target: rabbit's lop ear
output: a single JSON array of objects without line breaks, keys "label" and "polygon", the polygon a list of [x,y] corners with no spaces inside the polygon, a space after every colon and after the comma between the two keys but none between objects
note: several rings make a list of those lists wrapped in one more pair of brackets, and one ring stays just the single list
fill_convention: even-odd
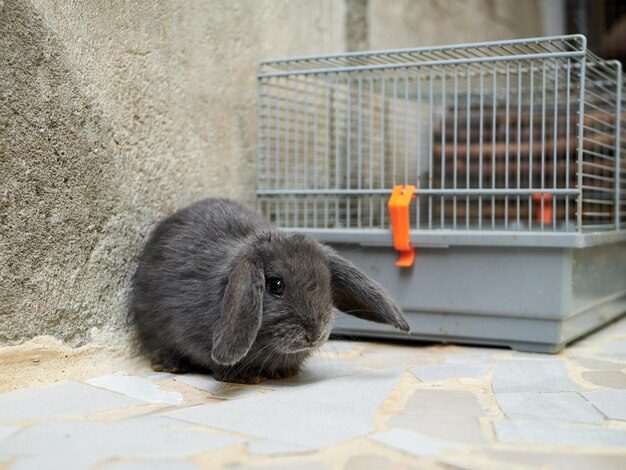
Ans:
[{"label": "rabbit's lop ear", "polygon": [[244,257],[238,261],[231,273],[225,292],[221,315],[216,324],[213,335],[212,359],[216,362],[223,365],[232,365],[239,361],[247,354],[255,339],[261,323],[262,315],[262,303],[264,287],[264,275],[261,267]]},{"label": "rabbit's lop ear", "polygon": [[402,331],[409,332],[410,328],[404,316],[396,305],[389,297],[379,284],[371,279],[352,263],[339,256],[335,251],[328,247],[324,247],[327,261],[331,277],[332,297],[335,307],[347,314],[366,320],[379,323],[389,324]]}]

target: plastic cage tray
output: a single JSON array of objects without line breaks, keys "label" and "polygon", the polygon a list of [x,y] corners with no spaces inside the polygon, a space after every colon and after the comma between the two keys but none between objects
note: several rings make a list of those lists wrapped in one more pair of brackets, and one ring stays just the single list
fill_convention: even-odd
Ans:
[{"label": "plastic cage tray", "polygon": [[[551,352],[626,312],[626,140],[621,63],[603,60],[588,51],[582,35],[474,44],[280,59],[262,62],[258,75],[258,210],[285,230],[308,233],[331,245],[386,287],[408,316],[413,338],[508,346],[523,350]],[[406,338],[391,329],[340,314],[334,332],[339,334]],[[394,187],[410,192],[400,222],[391,223],[388,205]],[[395,248],[401,250],[401,266],[397,266]]]}]

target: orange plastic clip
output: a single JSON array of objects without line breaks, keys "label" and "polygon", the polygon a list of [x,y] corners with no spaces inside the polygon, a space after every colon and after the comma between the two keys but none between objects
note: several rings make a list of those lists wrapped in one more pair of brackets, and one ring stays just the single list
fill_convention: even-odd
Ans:
[{"label": "orange plastic clip", "polygon": [[410,226],[409,215],[409,208],[411,200],[415,198],[414,190],[416,186],[408,185],[397,185],[394,188],[388,204],[390,215],[394,247],[400,254],[399,258],[395,264],[400,267],[410,267],[414,264],[415,252],[415,248],[410,245],[410,241],[409,230]]},{"label": "orange plastic clip", "polygon": [[551,203],[552,199],[552,195],[548,193],[533,193],[533,199],[536,204],[536,218],[538,223],[550,224],[553,218],[552,204]]}]

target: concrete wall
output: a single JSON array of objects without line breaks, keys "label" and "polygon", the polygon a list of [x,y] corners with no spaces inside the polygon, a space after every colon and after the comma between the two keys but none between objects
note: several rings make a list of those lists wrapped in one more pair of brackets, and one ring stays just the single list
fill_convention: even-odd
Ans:
[{"label": "concrete wall", "polygon": [[126,297],[136,255],[157,219],[205,195],[231,196],[250,204],[254,203],[255,159],[256,65],[263,58],[369,48],[396,47],[539,35],[542,28],[536,1],[369,0],[113,1],[0,0],[0,344],[17,343],[37,335],[50,334],[74,346],[91,341],[121,344],[125,339]]},{"label": "concrete wall", "polygon": [[388,48],[413,47],[417,44],[425,46],[430,45],[450,44],[541,36],[543,32],[542,14],[540,0],[369,0],[369,26],[368,38],[370,47],[384,49]]}]

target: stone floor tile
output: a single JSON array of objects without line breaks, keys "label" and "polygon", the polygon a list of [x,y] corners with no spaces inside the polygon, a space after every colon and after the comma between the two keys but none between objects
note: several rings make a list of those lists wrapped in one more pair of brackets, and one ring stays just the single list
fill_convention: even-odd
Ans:
[{"label": "stone floor tile", "polygon": [[161,417],[158,421],[139,418],[113,422],[77,421],[44,421],[33,425],[17,433],[0,443],[0,454],[75,456],[81,457],[88,456],[101,460],[116,456],[128,456],[152,458],[175,458],[241,443],[244,440],[204,432],[184,426],[181,422]]},{"label": "stone floor tile", "polygon": [[471,443],[485,443],[485,438],[478,417],[484,416],[485,412],[478,402],[474,393],[460,390],[416,390],[407,401],[405,408],[399,413],[391,418],[390,424],[395,427],[410,429],[432,437]]},{"label": "stone floor tile", "polygon": [[622,339],[619,339],[607,342],[604,345],[602,353],[605,356],[612,358],[618,359],[622,361],[626,360],[626,338]]},{"label": "stone floor tile", "polygon": [[544,452],[534,452],[527,450],[521,451],[499,450],[488,450],[484,452],[488,458],[500,462],[501,468],[508,468],[514,464],[519,464],[526,465],[534,469],[546,468],[574,470],[623,470],[626,454],[619,455],[602,453],[589,454],[574,453],[569,450],[562,453]]},{"label": "stone floor tile", "polygon": [[327,356],[318,356],[308,363],[304,365],[301,371],[295,376],[287,379],[267,380],[261,383],[261,387],[264,387],[277,389],[289,386],[298,386],[305,385],[347,376],[361,372],[361,370],[354,367],[351,363]]},{"label": "stone floor tile", "polygon": [[138,377],[128,375],[121,372],[118,372],[113,374],[99,377],[87,380],[88,384],[101,388],[120,393],[126,396],[150,403],[160,403],[173,405],[180,404],[183,400],[182,394],[175,392],[162,391],[153,383],[149,380]]},{"label": "stone floor tile", "polygon": [[607,329],[611,332],[615,334],[626,334],[626,316],[622,316],[622,318],[616,321],[610,325]]},{"label": "stone floor tile", "polygon": [[133,460],[135,461],[123,462],[118,462],[106,464],[99,467],[103,470],[199,470],[200,468],[193,462],[186,460]]},{"label": "stone floor tile", "polygon": [[228,463],[227,470],[247,470],[251,469],[260,470],[328,470],[332,468],[321,459],[307,457],[296,460],[277,461],[273,459],[269,461],[247,462]]},{"label": "stone floor tile", "polygon": [[237,387],[231,387],[223,391],[218,392],[213,394],[213,398],[225,399],[229,400],[242,398],[247,397],[261,393],[261,390],[257,388],[245,387]]},{"label": "stone floor tile", "polygon": [[500,442],[508,444],[533,444],[545,446],[550,445],[555,445],[589,447],[605,447],[622,449],[626,447],[626,430],[611,429],[599,427],[575,427],[560,425],[554,422],[540,421],[518,420],[512,421],[508,420],[493,423],[495,433]]},{"label": "stone floor tile", "polygon": [[593,371],[582,372],[582,378],[594,384],[604,388],[621,389],[626,389],[626,375],[624,372],[617,370],[593,370]]},{"label": "stone floor tile", "polygon": [[197,374],[186,374],[175,377],[176,381],[211,393],[213,398],[228,399],[235,399],[261,393],[261,386],[250,387],[246,386],[239,386],[215,380],[212,376]]},{"label": "stone floor tile", "polygon": [[[212,459],[212,450],[238,444],[219,453],[227,457],[229,468],[325,468],[326,463],[314,454],[317,449],[347,440],[345,450],[363,449],[341,464],[349,470],[400,469],[408,462],[444,468],[448,465],[470,469],[495,468],[538,468],[545,466],[575,470],[589,468],[622,468],[626,457],[626,392],[624,388],[626,357],[619,356],[625,337],[608,329],[606,335],[590,335],[583,347],[555,356],[517,353],[494,349],[451,346],[404,347],[393,344],[332,342],[293,379],[270,381],[252,387],[216,382],[212,376],[142,372],[131,377],[119,373],[106,377],[135,379],[151,389],[133,399],[108,390],[129,394],[128,387],[103,389],[73,382],[0,394],[0,419],[22,428],[0,424],[0,468],[22,469],[95,468],[103,470],[191,469]],[[159,393],[164,380],[174,380],[211,393],[211,398],[240,399],[221,402],[209,399],[201,406],[172,408],[162,417],[162,405],[145,405],[153,391]],[[425,374],[422,379],[487,378],[491,367],[496,401],[511,419],[492,424],[499,443],[491,446],[491,433],[483,434],[483,427],[498,411],[490,397],[479,403],[477,393],[484,393],[485,382],[454,383],[447,386],[420,383],[408,374],[400,381],[405,365]],[[584,391],[568,377],[566,365],[589,388],[592,383],[602,390]],[[72,416],[64,421],[47,421],[29,425],[20,422],[40,418]],[[396,383],[400,386],[385,405],[385,413],[375,414]],[[183,392],[197,400],[209,395],[189,389]],[[403,405],[398,398],[409,395],[404,408],[390,417],[387,413]],[[392,430],[373,435],[375,422]],[[99,405],[108,403],[103,397],[122,401],[102,410]],[[410,455],[389,451],[386,458],[382,444]],[[33,406],[46,413],[22,414]],[[243,434],[239,437],[222,433],[216,429]],[[3,419],[8,410],[20,416]],[[31,391],[17,399],[13,393]],[[332,448],[332,453],[342,451],[342,445]],[[391,372],[385,370],[391,365],[400,365]],[[193,463],[186,457],[197,453]],[[603,414],[616,421],[607,423]],[[508,445],[524,445],[517,449]]]},{"label": "stone floor tile", "polygon": [[483,434],[481,425],[477,417],[460,417],[456,416],[452,413],[447,414],[430,413],[421,416],[414,414],[403,414],[392,417],[389,424],[395,428],[400,428],[409,429],[416,432],[436,438],[470,444],[483,444],[487,442]]},{"label": "stone floor tile", "polygon": [[424,382],[468,378],[482,378],[488,373],[492,366],[491,362],[479,362],[475,363],[429,364],[411,369],[411,372],[419,379]]},{"label": "stone floor tile", "polygon": [[577,363],[587,369],[598,370],[619,370],[626,369],[626,365],[622,362],[614,362],[607,360],[599,359],[592,357],[574,357],[570,359],[572,359]]},{"label": "stone floor tile", "polygon": [[600,424],[604,422],[604,417],[583,398],[577,392],[516,392],[496,395],[499,406],[505,415],[511,419],[530,419],[538,421],[552,420],[592,424]]},{"label": "stone floor tile", "polygon": [[479,403],[476,396],[473,392],[461,390],[437,389],[415,390],[408,400],[402,412],[404,414],[410,414],[423,415],[428,413],[435,414],[448,414],[461,417],[477,417],[484,416],[485,412]]},{"label": "stone floor tile", "polygon": [[146,373],[145,372],[145,377],[150,380],[163,380],[172,379],[178,376],[175,374],[167,372],[155,372],[151,371]]},{"label": "stone floor tile", "polygon": [[297,388],[289,387],[235,401],[199,406],[171,412],[165,415],[173,418],[298,446],[319,448],[372,432],[374,424],[374,417],[378,407],[393,389],[403,372],[403,367],[393,368],[322,381]]},{"label": "stone floor tile", "polygon": [[20,428],[15,426],[11,426],[0,424],[0,442],[7,438],[11,435],[18,431]]},{"label": "stone floor tile", "polygon": [[503,393],[531,391],[536,392],[555,392],[578,391],[581,387],[572,381],[569,377],[564,363],[557,359],[547,360],[504,360],[497,363],[492,378],[492,387],[494,392],[498,394]]},{"label": "stone floor tile", "polygon": [[274,455],[291,454],[309,452],[315,448],[306,447],[266,440],[261,441],[255,441],[251,442],[246,446],[249,453],[261,455]]},{"label": "stone floor tile", "polygon": [[[368,369],[375,368],[384,368],[399,365],[412,367],[432,363],[437,363],[442,354],[438,351],[433,351],[429,348],[425,348],[418,345],[412,348],[404,347],[375,348],[370,346],[365,348],[358,357],[352,361],[356,366]],[[369,345],[369,343],[364,344]]]},{"label": "stone floor tile", "polygon": [[491,353],[484,352],[476,353],[470,353],[460,352],[462,353],[446,354],[444,362],[446,364],[471,364],[488,363],[492,364],[494,361]]},{"label": "stone floor tile", "polygon": [[[136,416],[132,416],[120,419],[118,422],[125,423],[130,423],[134,426],[138,426],[140,425],[144,426],[165,427],[173,427],[180,426],[179,422],[158,414],[151,413],[149,414],[140,415]],[[182,425],[185,427],[185,424]]]},{"label": "stone floor tile", "polygon": [[71,454],[65,455],[41,454],[39,455],[26,455],[19,457],[15,463],[9,468],[13,470],[81,470],[90,469],[101,461],[101,457],[97,457],[88,455],[79,455]]},{"label": "stone floor tile", "polygon": [[48,386],[27,388],[0,394],[0,420],[7,421],[38,419],[71,415],[84,415],[95,412],[138,405],[144,402],[91,386],[75,382],[62,382]]},{"label": "stone floor tile", "polygon": [[211,375],[195,374],[183,374],[181,375],[176,375],[174,378],[176,381],[196,388],[202,390],[213,393],[220,393],[230,387],[230,384],[217,381]]},{"label": "stone floor tile", "polygon": [[598,390],[594,391],[583,392],[583,396],[588,400],[608,418],[616,420],[622,420],[626,421],[626,390]]},{"label": "stone floor tile", "polygon": [[467,451],[466,447],[460,444],[437,439],[405,429],[392,429],[392,430],[370,436],[373,440],[389,446],[409,453],[418,456],[433,456],[438,454],[445,450]]},{"label": "stone floor tile", "polygon": [[388,457],[384,457],[379,455],[369,455],[355,455],[347,460],[343,468],[345,470],[414,470],[417,466],[407,464]]}]

